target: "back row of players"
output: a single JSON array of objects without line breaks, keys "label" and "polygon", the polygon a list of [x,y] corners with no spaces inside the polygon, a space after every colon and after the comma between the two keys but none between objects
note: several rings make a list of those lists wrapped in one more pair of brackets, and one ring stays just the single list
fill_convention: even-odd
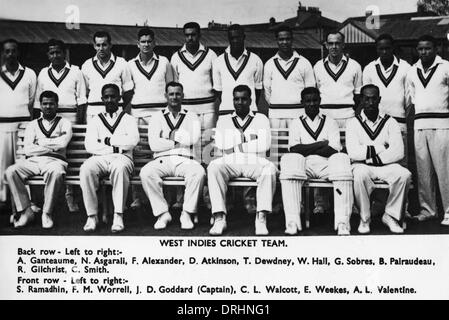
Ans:
[{"label": "back row of players", "polygon": [[[167,83],[175,79],[184,85],[183,108],[199,114],[202,130],[215,127],[217,116],[234,113],[233,90],[239,84],[247,85],[251,91],[251,110],[256,112],[262,87],[269,106],[268,117],[272,128],[287,127],[292,120],[305,117],[300,94],[305,87],[317,87],[320,93],[322,113],[336,120],[340,128],[346,127],[346,122],[355,116],[362,84],[374,84],[380,89],[380,118],[369,123],[369,118],[364,120],[364,130],[370,133],[370,140],[375,141],[387,121],[380,120],[395,118],[404,136],[406,131],[405,118],[406,110],[413,105],[415,109],[415,144],[417,159],[420,212],[416,217],[421,221],[436,216],[435,184],[437,175],[446,216],[443,223],[448,222],[449,208],[448,176],[447,145],[449,130],[448,93],[448,63],[438,56],[435,40],[429,36],[423,36],[418,41],[419,61],[413,66],[393,55],[394,40],[388,35],[381,35],[376,42],[379,58],[368,65],[362,74],[360,65],[354,60],[344,55],[344,36],[336,31],[327,35],[326,44],[329,54],[324,60],[318,61],[313,69],[309,61],[292,49],[293,33],[289,28],[280,28],[275,32],[280,51],[263,66],[259,57],[244,47],[245,33],[239,25],[233,25],[228,29],[229,47],[217,58],[214,52],[200,44],[200,27],[195,23],[188,23],[183,28],[187,43],[172,56],[171,63],[164,57],[154,53],[155,42],[153,30],[146,28],[141,29],[138,34],[139,55],[128,62],[111,54],[111,37],[105,32],[97,32],[93,38],[97,55],[84,63],[81,70],[65,61],[64,44],[56,40],[49,41],[48,56],[52,64],[40,72],[37,83],[37,98],[42,91],[51,90],[58,94],[61,115],[77,122],[88,122],[105,109],[101,90],[105,84],[113,83],[119,87],[124,110],[139,118],[139,123],[148,123],[152,116],[159,113],[166,106],[165,89]],[[12,39],[4,42],[2,47],[4,62],[1,72],[0,90],[4,106],[0,111],[0,134],[3,142],[0,163],[0,175],[14,160],[14,151],[18,122],[29,120],[29,113],[34,104],[38,108],[39,100],[34,101],[36,82],[34,72],[20,65],[17,60],[18,44]],[[372,148],[368,148],[365,159],[375,165],[382,162],[380,155],[389,146],[375,146],[373,141]],[[1,184],[0,201],[6,201],[6,189]],[[316,131],[305,125],[312,137],[316,137]]]}]

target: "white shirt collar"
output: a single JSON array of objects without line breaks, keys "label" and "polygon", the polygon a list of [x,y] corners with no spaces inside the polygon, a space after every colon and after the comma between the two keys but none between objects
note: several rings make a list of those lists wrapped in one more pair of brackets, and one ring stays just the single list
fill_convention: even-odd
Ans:
[{"label": "white shirt collar", "polygon": [[[112,52],[110,58],[108,62],[111,61],[115,62],[116,58]],[[99,59],[97,55],[96,54],[93,58],[94,61],[98,61]]]},{"label": "white shirt collar", "polygon": [[[301,58],[301,57],[297,52],[296,50],[293,50],[293,54],[287,61],[288,62],[289,62],[296,58]],[[278,51],[274,57],[276,60],[276,58],[282,61],[286,61],[287,60],[282,59],[279,54],[279,53]]]},{"label": "white shirt collar", "polygon": [[[206,47],[201,43],[199,45],[198,51],[194,54],[198,54],[197,53],[202,51],[206,51]],[[185,44],[181,47],[180,51],[182,52],[186,52],[187,51],[188,53],[186,46],[186,44]]]},{"label": "white shirt collar", "polygon": [[[435,59],[431,66],[426,70],[428,70],[432,69],[436,65],[444,63],[444,60],[438,55],[436,55]],[[421,59],[419,59],[416,63],[415,65],[420,69],[424,71],[424,69],[422,65]]]},{"label": "white shirt collar", "polygon": [[[153,54],[149,61],[154,60],[152,59],[156,60],[159,60],[159,56],[155,53],[153,51]],[[138,60],[142,65],[143,63],[143,62],[140,57],[140,52],[134,59],[134,60]]]},{"label": "white shirt collar", "polygon": [[[164,114],[172,114],[169,109],[167,105],[163,111]],[[178,115],[181,114],[186,114],[187,112],[186,110],[181,107],[180,111],[179,111]]]},{"label": "white shirt collar", "polygon": [[[337,66],[339,65],[344,61],[348,61],[348,57],[344,54],[343,54],[342,58],[338,64]],[[327,62],[331,63],[329,59],[329,56],[327,56],[324,61],[325,62]]]},{"label": "white shirt collar", "polygon": [[386,114],[382,112],[379,111],[379,113],[377,119],[373,122],[370,120],[368,118],[365,114],[363,110],[362,111],[361,113],[360,111],[360,115],[364,123],[365,122],[369,122],[373,124],[375,124],[379,121],[385,118]]},{"label": "white shirt collar", "polygon": [[111,119],[115,119],[119,114],[119,110],[118,110],[111,115],[113,116],[110,116],[110,113],[106,112],[104,113],[105,117],[109,117]]},{"label": "white shirt collar", "polygon": [[[62,71],[67,68],[68,69],[70,69],[70,64],[66,61],[64,66],[60,71]],[[52,64],[51,63],[48,68],[50,68],[54,70],[57,72],[59,71],[57,71],[53,68]]]},{"label": "white shirt collar", "polygon": [[301,115],[301,118],[308,120],[311,122],[315,121],[317,119],[321,119],[319,120],[323,119],[323,115],[324,116],[322,112],[321,113],[321,109],[313,121],[308,115],[304,113],[305,114]]},{"label": "white shirt collar", "polygon": [[[245,47],[242,54],[237,60],[241,58],[242,56],[246,56],[248,55],[248,51],[247,51],[246,47]],[[233,58],[234,58],[231,54],[230,47],[229,45],[225,50],[226,53]]]},{"label": "white shirt collar", "polygon": [[245,121],[250,117],[255,117],[255,113],[254,112],[250,110],[246,117],[242,120],[236,113],[235,110],[231,115],[231,117],[235,117],[239,120],[241,121]]},{"label": "white shirt collar", "polygon": [[[389,68],[393,66],[394,65],[395,65],[399,66],[400,62],[399,58],[395,56],[394,55],[393,62]],[[383,65],[379,57],[377,60],[376,58],[375,64],[377,64],[383,67]]]},{"label": "white shirt collar", "polygon": [[[7,65],[2,65],[1,69],[3,73],[4,71],[4,73],[9,71],[7,69],[6,66]],[[19,62],[18,66],[18,70],[17,68],[16,72],[20,70],[24,70],[25,69]]]}]

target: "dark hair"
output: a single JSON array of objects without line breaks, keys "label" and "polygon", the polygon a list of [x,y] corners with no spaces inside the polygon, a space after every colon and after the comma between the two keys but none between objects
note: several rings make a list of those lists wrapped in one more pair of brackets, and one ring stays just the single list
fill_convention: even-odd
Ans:
[{"label": "dark hair", "polygon": [[143,36],[149,35],[153,41],[155,36],[155,35],[153,30],[148,27],[142,27],[138,32],[138,40]]},{"label": "dark hair", "polygon": [[392,36],[390,34],[384,33],[380,35],[376,38],[375,42],[377,46],[378,42],[379,42],[383,40],[387,40],[391,42],[391,44],[394,44],[394,40]]},{"label": "dark hair", "polygon": [[58,94],[52,91],[46,90],[41,93],[39,97],[39,102],[42,103],[44,97],[45,98],[53,98],[58,105],[59,99]]},{"label": "dark hair", "polygon": [[338,34],[339,35],[342,37],[342,41],[345,42],[345,37],[343,33],[338,30],[335,30],[331,31],[327,33],[325,39],[326,39],[326,43],[329,36],[330,35]]},{"label": "dark hair", "polygon": [[246,85],[237,85],[233,90],[233,94],[235,94],[237,92],[247,92],[250,97],[251,97],[251,89]]},{"label": "dark hair", "polygon": [[103,86],[101,90],[102,97],[103,95],[105,90],[110,88],[115,90],[119,96],[120,94],[120,89],[117,85],[112,83],[110,83],[103,85]]},{"label": "dark hair", "polygon": [[1,49],[3,52],[4,45],[7,43],[12,43],[16,44],[17,47],[19,47],[19,45],[18,41],[12,38],[9,38],[3,41],[2,42]]},{"label": "dark hair", "polygon": [[244,34],[244,28],[239,24],[231,24],[233,25],[229,26],[228,31],[228,38],[229,36],[232,30],[233,31],[239,31]]},{"label": "dark hair", "polygon": [[360,91],[360,94],[363,95],[364,90],[369,89],[373,89],[377,90],[378,94],[379,95],[380,95],[380,91],[379,87],[374,84],[367,84],[363,86]]},{"label": "dark hair", "polygon": [[63,51],[64,51],[66,47],[64,42],[63,41],[58,39],[54,39],[52,38],[47,42],[47,46],[48,48],[52,46],[57,46]]},{"label": "dark hair", "polygon": [[94,33],[93,38],[94,44],[95,42],[95,38],[101,38],[106,37],[109,44],[111,44],[111,38],[110,34],[106,31],[100,30],[102,31],[98,31]]},{"label": "dark hair", "polygon": [[168,92],[168,88],[171,87],[180,87],[183,91],[183,85],[180,83],[178,82],[172,81],[168,83],[167,83],[165,88],[165,92]]},{"label": "dark hair", "polygon": [[420,42],[426,41],[428,42],[432,42],[435,48],[437,46],[437,42],[435,38],[433,36],[426,34],[421,36],[420,36],[417,41],[417,45]]},{"label": "dark hair", "polygon": [[183,27],[183,31],[184,31],[189,28],[192,28],[197,30],[199,34],[201,33],[200,26],[197,22],[190,22],[186,23]]},{"label": "dark hair", "polygon": [[320,91],[315,87],[305,87],[301,92],[301,99],[304,99],[306,95],[311,94],[318,94],[316,95],[320,96]]},{"label": "dark hair", "polygon": [[279,33],[282,32],[289,32],[292,37],[293,35],[293,31],[289,26],[285,25],[283,26],[281,26],[274,31],[275,37],[278,38]]}]

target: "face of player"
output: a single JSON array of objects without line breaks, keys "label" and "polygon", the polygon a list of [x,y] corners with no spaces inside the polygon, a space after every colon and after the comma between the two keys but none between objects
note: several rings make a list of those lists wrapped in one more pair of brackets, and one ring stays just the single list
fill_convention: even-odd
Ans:
[{"label": "face of player", "polygon": [[54,119],[57,113],[58,104],[56,102],[54,98],[51,98],[43,97],[41,104],[41,107],[43,118],[47,120],[51,120]]},{"label": "face of player", "polygon": [[251,101],[252,103],[251,95],[246,91],[238,92],[238,91],[233,94],[233,102],[236,113],[240,118],[244,119],[249,112],[250,110]]},{"label": "face of player", "polygon": [[245,36],[242,30],[231,30],[229,33],[228,37],[231,51],[235,51],[240,52],[238,51],[243,51],[244,47],[244,42]]},{"label": "face of player", "polygon": [[119,106],[120,96],[119,92],[113,88],[106,88],[102,93],[102,100],[105,106],[105,109],[107,113],[111,113],[111,114],[117,111]]},{"label": "face of player", "polygon": [[178,111],[181,109],[182,101],[183,97],[184,97],[182,88],[178,86],[168,86],[166,94],[165,92],[165,96],[167,100],[167,104],[170,110]]},{"label": "face of player", "polygon": [[377,53],[381,61],[384,62],[392,61],[394,58],[393,53],[394,49],[393,45],[390,40],[386,39],[383,39],[378,42],[376,47]]},{"label": "face of player", "polygon": [[48,56],[50,63],[54,66],[60,66],[65,64],[65,56],[63,50],[58,46],[50,46],[48,50]]},{"label": "face of player", "polygon": [[341,35],[337,33],[338,34],[329,34],[326,43],[326,48],[328,49],[330,57],[339,57],[343,55],[344,43]]},{"label": "face of player", "polygon": [[419,57],[424,64],[429,64],[433,63],[437,53],[434,44],[430,41],[420,41],[417,46],[417,49]]},{"label": "face of player", "polygon": [[189,49],[196,49],[199,47],[200,39],[200,35],[199,31],[195,28],[186,28],[184,31],[186,46]]},{"label": "face of player", "polygon": [[109,43],[107,37],[97,37],[95,38],[94,49],[95,49],[97,53],[97,57],[100,59],[105,59],[109,57],[111,53],[112,45],[113,44]]},{"label": "face of player", "polygon": [[361,94],[361,102],[363,110],[366,116],[372,121],[374,121],[377,117],[379,113],[379,105],[381,98],[380,98],[378,90],[374,88],[366,88]]},{"label": "face of player", "polygon": [[305,108],[305,112],[307,116],[313,120],[318,114],[319,113],[319,109],[321,98],[320,100],[320,95],[316,93],[312,93],[310,94],[306,94],[302,100],[301,101]]},{"label": "face of player", "polygon": [[155,45],[155,40],[150,37],[152,36],[148,35],[144,35],[140,37],[140,38],[137,45],[141,53],[148,54],[152,55]]},{"label": "face of player", "polygon": [[277,42],[279,49],[281,52],[290,53],[292,50],[292,45],[293,39],[291,33],[287,31],[282,31],[277,34]]},{"label": "face of player", "polygon": [[3,51],[2,53],[5,63],[9,64],[13,63],[17,63],[18,59],[18,48],[16,43],[8,42],[3,44]]}]

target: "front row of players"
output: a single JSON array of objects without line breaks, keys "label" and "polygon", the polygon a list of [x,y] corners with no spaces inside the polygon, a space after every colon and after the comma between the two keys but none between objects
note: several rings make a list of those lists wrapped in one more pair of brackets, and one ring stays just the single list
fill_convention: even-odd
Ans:
[{"label": "front row of players", "polygon": [[[281,184],[287,234],[294,235],[301,229],[301,187],[307,179],[326,179],[333,183],[335,221],[334,225],[339,235],[350,235],[350,219],[354,201],[360,212],[359,233],[370,233],[370,194],[375,188],[374,181],[379,179],[388,183],[389,193],[382,221],[394,233],[403,233],[400,224],[411,180],[410,171],[396,163],[404,157],[404,146],[399,126],[393,118],[379,112],[380,93],[376,85],[365,85],[361,91],[361,113],[347,122],[346,137],[347,154],[341,152],[340,133],[336,121],[320,112],[320,92],[314,87],[305,88],[300,95],[306,113],[291,122],[289,136],[289,152],[281,157],[279,179]],[[262,114],[250,112],[251,92],[246,85],[238,85],[233,92],[234,113],[219,117],[215,132],[215,146],[223,154],[209,163],[207,175],[213,222],[210,235],[221,235],[227,228],[226,192],[229,180],[236,177],[250,178],[257,181],[255,235],[268,235],[267,216],[271,211],[278,171],[275,165],[264,157],[271,145],[271,132],[268,118]],[[166,85],[167,108],[152,117],[148,126],[148,140],[155,157],[141,169],[140,176],[143,188],[150,201],[153,213],[157,218],[154,229],[164,229],[172,219],[162,189],[162,177],[179,176],[185,178],[185,196],[180,221],[182,229],[193,229],[192,217],[197,214],[198,204],[206,177],[205,169],[195,158],[193,147],[201,137],[200,123],[197,116],[182,109],[183,87],[180,83],[172,82]],[[107,176],[111,180],[114,215],[111,232],[119,232],[124,229],[123,216],[131,177],[134,170],[133,151],[139,140],[139,133],[135,118],[119,110],[120,92],[115,84],[107,84],[102,89],[102,98],[106,111],[95,117],[87,126],[85,145],[86,151],[92,155],[80,168],[80,183],[88,218],[83,230],[87,232],[96,230],[98,222],[98,202],[97,193],[101,178]],[[43,115],[29,124],[25,130],[24,151],[27,157],[7,169],[6,176],[17,211],[11,221],[15,227],[23,227],[34,218],[24,181],[33,175],[43,175],[45,183],[42,228],[53,227],[53,211],[57,193],[63,186],[67,165],[66,148],[72,136],[71,123],[57,115],[58,96],[49,90],[39,96]]]}]

